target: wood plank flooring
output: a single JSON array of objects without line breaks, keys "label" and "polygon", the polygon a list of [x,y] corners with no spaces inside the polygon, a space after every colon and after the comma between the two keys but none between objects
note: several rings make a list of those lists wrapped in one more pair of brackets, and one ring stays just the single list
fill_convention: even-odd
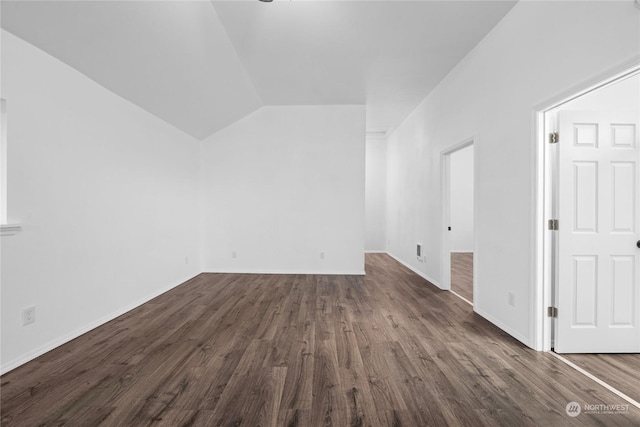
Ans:
[{"label": "wood plank flooring", "polygon": [[473,302],[473,253],[463,253],[451,252],[451,288],[457,293],[472,302]]},{"label": "wood plank flooring", "polygon": [[640,410],[631,406],[625,413],[566,415],[567,402],[627,405],[624,401],[548,354],[532,351],[472,312],[471,307],[450,292],[440,291],[384,254],[367,255],[366,276],[203,274],[142,306],[2,376],[1,389],[1,426],[330,426],[625,426],[640,425]]},{"label": "wood plank flooring", "polygon": [[633,399],[640,402],[640,354],[561,354],[561,356],[579,366]]},{"label": "wood plank flooring", "polygon": [[[564,358],[576,364],[635,400],[640,402],[640,355],[634,354],[562,354]],[[473,302],[473,253],[461,253],[451,252],[451,285],[453,291]]]}]

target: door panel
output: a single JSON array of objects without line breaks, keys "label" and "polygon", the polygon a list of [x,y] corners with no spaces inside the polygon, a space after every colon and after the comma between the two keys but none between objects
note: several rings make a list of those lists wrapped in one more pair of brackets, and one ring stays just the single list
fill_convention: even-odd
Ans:
[{"label": "door panel", "polygon": [[574,232],[596,233],[598,228],[598,162],[589,161],[587,162],[574,162],[574,176],[573,178],[575,199],[573,217],[574,219],[573,224]]},{"label": "door panel", "polygon": [[635,124],[612,124],[612,145],[617,148],[628,148],[632,149],[635,148],[636,142],[636,128]]},{"label": "door panel", "polygon": [[636,164],[633,162],[611,162],[612,189],[612,210],[611,214],[612,224],[612,232],[617,233],[635,233],[635,221],[637,214],[635,207],[636,179]]},{"label": "door panel", "polygon": [[612,312],[611,325],[621,327],[633,327],[634,312],[633,308],[634,294],[634,287],[635,265],[633,256],[611,256],[612,274]]},{"label": "door panel", "polygon": [[572,280],[573,294],[573,316],[572,326],[577,327],[596,327],[597,305],[597,298],[598,278],[597,271],[598,257],[589,255],[591,256],[573,256],[574,268]]},{"label": "door panel", "polygon": [[640,352],[640,249],[636,247],[636,241],[640,239],[637,228],[639,211],[638,165],[639,161],[638,136],[638,118],[628,113],[560,111],[559,115],[558,174],[558,290],[555,350],[560,353],[573,353]]}]

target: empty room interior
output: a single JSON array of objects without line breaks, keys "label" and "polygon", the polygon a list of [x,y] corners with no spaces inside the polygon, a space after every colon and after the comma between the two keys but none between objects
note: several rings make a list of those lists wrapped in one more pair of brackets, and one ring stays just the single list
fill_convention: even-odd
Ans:
[{"label": "empty room interior", "polygon": [[596,1],[430,1],[354,0],[0,1],[1,194],[0,419],[1,426],[538,426],[640,426],[640,1]]}]

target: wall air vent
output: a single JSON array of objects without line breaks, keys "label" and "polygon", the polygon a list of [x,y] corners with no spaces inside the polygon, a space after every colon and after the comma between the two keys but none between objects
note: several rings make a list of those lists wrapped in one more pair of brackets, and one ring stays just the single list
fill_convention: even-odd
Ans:
[{"label": "wall air vent", "polygon": [[366,137],[369,138],[385,138],[387,135],[389,129],[375,129],[371,130],[367,130],[366,133]]}]

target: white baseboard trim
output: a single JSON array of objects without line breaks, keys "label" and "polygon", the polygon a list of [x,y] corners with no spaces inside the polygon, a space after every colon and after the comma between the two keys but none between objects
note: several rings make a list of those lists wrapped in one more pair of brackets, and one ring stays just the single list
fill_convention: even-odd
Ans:
[{"label": "white baseboard trim", "polygon": [[497,327],[513,337],[525,345],[533,349],[535,348],[531,344],[531,340],[513,329],[507,325],[496,319],[487,313],[477,307],[477,305],[474,305],[474,312],[481,316],[493,324]]},{"label": "white baseboard trim", "polygon": [[428,281],[432,284],[440,289],[444,290],[448,290],[449,289],[444,289],[438,282],[434,280],[424,273],[420,271],[408,264],[398,257],[393,254],[389,252],[387,252],[387,256],[388,255],[401,264],[416,274]]},{"label": "white baseboard trim", "polygon": [[328,271],[306,270],[274,270],[252,269],[222,268],[209,268],[202,272],[204,273],[227,274],[261,274],[268,275],[272,274],[277,275],[365,275],[365,270],[332,270]]},{"label": "white baseboard trim", "polygon": [[387,254],[387,252],[383,250],[367,250],[366,249],[365,254]]},{"label": "white baseboard trim", "polygon": [[99,319],[49,342],[30,352],[5,364],[0,367],[0,376],[64,344],[132,310],[142,305],[168,291],[192,279],[201,273],[198,273],[179,282],[163,288],[136,301]]},{"label": "white baseboard trim", "polygon": [[[473,311],[495,325],[497,327],[513,337],[527,346],[531,348],[535,348],[531,344],[531,340],[513,329],[494,318],[468,301],[467,302],[474,306]],[[426,275],[406,263],[398,257],[391,253],[386,253],[391,257],[401,264],[439,288],[445,290],[435,281]]]},{"label": "white baseboard trim", "polygon": [[473,307],[473,302],[469,300],[453,290],[454,289],[450,289],[449,292],[450,292],[468,304]]}]

